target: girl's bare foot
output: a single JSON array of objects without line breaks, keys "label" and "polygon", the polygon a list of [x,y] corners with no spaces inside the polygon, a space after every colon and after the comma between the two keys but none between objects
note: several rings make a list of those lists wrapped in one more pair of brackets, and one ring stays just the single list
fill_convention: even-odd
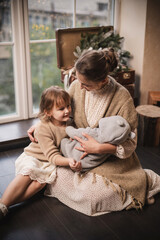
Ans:
[{"label": "girl's bare foot", "polygon": [[155,200],[155,198],[153,197],[149,197],[151,198],[147,198],[147,204],[149,205],[154,204]]}]

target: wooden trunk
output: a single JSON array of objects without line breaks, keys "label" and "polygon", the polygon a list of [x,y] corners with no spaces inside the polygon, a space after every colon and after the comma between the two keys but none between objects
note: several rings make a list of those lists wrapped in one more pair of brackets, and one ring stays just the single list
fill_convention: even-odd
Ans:
[{"label": "wooden trunk", "polygon": [[116,76],[113,76],[117,81],[118,82],[123,85],[127,85],[132,84],[135,82],[135,71],[133,70],[127,70],[129,71],[124,71],[118,72],[114,75]]},{"label": "wooden trunk", "polygon": [[138,145],[143,146],[159,146],[160,144],[160,107],[155,106],[151,105],[141,105],[136,108],[138,115]]},{"label": "wooden trunk", "polygon": [[148,96],[148,104],[155,105],[160,107],[160,91],[149,91]]},{"label": "wooden trunk", "polygon": [[132,97],[133,98],[134,98],[134,94],[135,84],[131,84],[125,85],[122,84],[130,93]]},{"label": "wooden trunk", "polygon": [[103,26],[101,27],[95,27],[77,28],[57,29],[56,32],[56,40],[57,58],[57,62],[58,68],[66,70],[73,67],[75,62],[76,58],[73,53],[75,50],[76,46],[80,46],[81,34],[84,33],[95,33],[95,34],[99,32],[100,28],[102,28],[109,31],[113,30],[113,26]]}]

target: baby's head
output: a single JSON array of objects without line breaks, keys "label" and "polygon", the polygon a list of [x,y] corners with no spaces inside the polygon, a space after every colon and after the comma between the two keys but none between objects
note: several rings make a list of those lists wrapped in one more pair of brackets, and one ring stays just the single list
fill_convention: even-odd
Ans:
[{"label": "baby's head", "polygon": [[135,133],[131,132],[131,129],[129,123],[122,117],[118,115],[114,116],[112,116],[100,119],[99,124],[99,142],[103,143],[104,142],[110,142],[110,143],[118,145],[126,141],[128,137],[129,138],[133,138],[135,137]]},{"label": "baby's head", "polygon": [[[51,121],[53,116],[53,109],[59,109],[59,111],[61,111],[66,108],[70,108],[71,100],[69,95],[65,90],[58,86],[52,86],[44,90],[41,96],[40,107],[38,108],[40,108],[38,116],[41,120],[47,121]],[[69,109],[69,113],[70,115],[70,111]]]}]

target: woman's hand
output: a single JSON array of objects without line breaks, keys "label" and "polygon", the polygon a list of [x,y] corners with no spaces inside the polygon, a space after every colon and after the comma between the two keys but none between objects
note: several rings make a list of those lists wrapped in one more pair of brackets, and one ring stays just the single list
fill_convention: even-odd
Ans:
[{"label": "woman's hand", "polygon": [[33,142],[38,142],[36,138],[35,138],[33,134],[35,130],[35,129],[36,128],[34,124],[33,126],[29,128],[27,132],[29,139]]},{"label": "woman's hand", "polygon": [[82,170],[81,162],[78,162],[71,158],[69,160],[69,164],[70,168],[74,171],[78,171],[78,172]]},{"label": "woman's hand", "polygon": [[95,140],[94,138],[89,135],[85,133],[82,133],[83,136],[87,138],[87,140],[84,140],[76,136],[74,137],[81,145],[81,147],[76,147],[74,148],[80,151],[84,152],[80,159],[82,159],[89,154],[98,154],[99,152],[100,143]]},{"label": "woman's hand", "polygon": [[81,145],[81,147],[76,147],[74,148],[80,151],[84,152],[81,157],[80,159],[82,159],[89,154],[105,154],[109,153],[111,154],[115,154],[116,150],[116,146],[108,143],[101,144],[94,139],[94,138],[89,135],[85,133],[81,134],[88,139],[86,140],[84,140],[76,136],[74,137]]}]

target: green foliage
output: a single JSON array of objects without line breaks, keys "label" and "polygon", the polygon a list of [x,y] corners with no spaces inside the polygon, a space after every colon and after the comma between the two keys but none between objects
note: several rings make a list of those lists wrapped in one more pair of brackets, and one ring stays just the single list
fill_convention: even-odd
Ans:
[{"label": "green foliage", "polygon": [[117,56],[118,62],[118,66],[116,70],[117,71],[125,70],[129,69],[128,66],[128,61],[131,57],[130,51],[122,50],[122,46],[124,39],[124,37],[120,37],[120,35],[118,34],[116,34],[112,31],[107,31],[109,30],[102,27],[96,34],[94,33],[82,33],[81,35],[80,46],[77,46],[73,54],[78,58],[79,58],[82,53],[87,50],[94,49],[96,50],[106,48],[113,48]]},{"label": "green foliage", "polygon": [[116,34],[116,35],[112,32],[111,31],[108,35],[108,32],[104,32],[107,30],[100,30],[97,34],[93,34],[89,33],[85,34],[82,33],[81,35],[80,48],[83,49],[89,49],[91,46],[94,49],[98,50],[100,48],[106,48],[111,47],[115,49],[117,51],[119,48],[120,50],[120,45],[123,38],[124,37],[120,37],[119,34]]}]

